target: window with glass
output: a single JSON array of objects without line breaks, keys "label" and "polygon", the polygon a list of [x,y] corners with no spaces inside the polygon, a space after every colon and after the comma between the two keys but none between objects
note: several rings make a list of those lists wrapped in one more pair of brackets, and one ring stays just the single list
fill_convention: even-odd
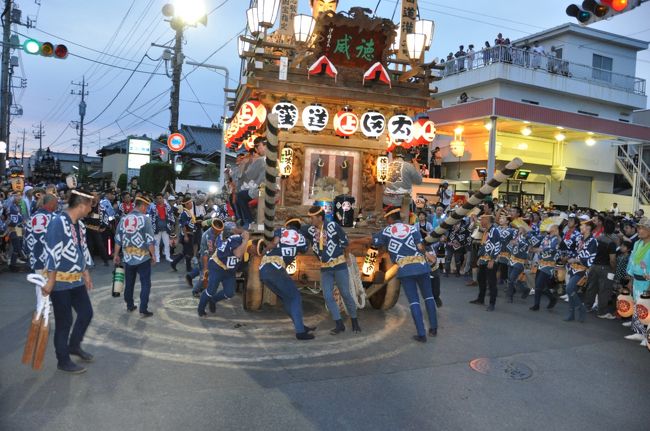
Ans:
[{"label": "window with glass", "polygon": [[597,54],[593,54],[592,67],[593,67],[592,74],[592,78],[598,80],[609,82],[611,82],[612,78],[612,73],[613,59],[608,57],[602,56]]}]

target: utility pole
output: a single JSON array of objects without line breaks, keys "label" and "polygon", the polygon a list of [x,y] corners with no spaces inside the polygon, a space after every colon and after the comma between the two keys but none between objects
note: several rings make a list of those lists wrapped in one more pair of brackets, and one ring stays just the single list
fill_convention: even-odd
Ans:
[{"label": "utility pole", "polygon": [[[10,97],[9,79],[10,67],[10,43],[13,0],[5,0],[5,6],[2,14],[3,32],[3,40],[2,49],[0,85],[0,140],[6,143],[9,148],[9,114],[11,102]],[[4,153],[0,153],[0,179],[4,178],[6,165]]]},{"label": "utility pole", "polygon": [[85,81],[85,76],[83,76],[81,83],[76,82],[71,82],[71,84],[81,87],[81,89],[76,91],[71,89],[71,94],[81,96],[81,101],[79,105],[79,113],[80,117],[79,128],[79,158],[78,163],[79,173],[81,173],[83,164],[83,146],[84,124],[84,120],[86,112],[86,107],[85,96],[89,94],[86,90],[87,83]]},{"label": "utility pole", "polygon": [[182,66],[184,61],[184,57],[182,51],[183,27],[183,23],[176,19],[172,19],[172,28],[176,31],[173,55],[171,60],[172,70],[172,86],[170,106],[171,113],[169,129],[171,133],[178,133],[179,112],[180,90],[180,85],[182,70]]},{"label": "utility pole", "polygon": [[22,134],[22,145],[21,162],[21,166],[23,170],[23,174],[24,172],[24,161],[25,143],[25,139],[26,131],[27,130],[23,129]]},{"label": "utility pole", "polygon": [[34,125],[33,128],[34,126],[33,134],[34,138],[39,140],[39,153],[42,152],[42,139],[45,135],[43,129],[42,121],[40,122],[39,122],[38,126]]}]

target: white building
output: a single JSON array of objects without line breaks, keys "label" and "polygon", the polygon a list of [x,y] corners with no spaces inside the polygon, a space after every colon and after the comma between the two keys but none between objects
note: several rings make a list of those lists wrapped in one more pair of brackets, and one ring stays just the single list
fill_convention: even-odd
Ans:
[{"label": "white building", "polygon": [[[488,166],[489,128],[494,126],[496,131],[495,156],[497,163],[521,156],[531,173],[526,181],[513,181],[500,187],[499,193],[514,203],[525,204],[529,199],[551,201],[560,206],[576,203],[581,206],[607,210],[615,200],[624,211],[630,211],[637,205],[632,197],[619,197],[614,194],[616,175],[624,175],[639,195],[642,203],[650,204],[650,183],[644,185],[648,177],[642,166],[632,166],[637,145],[650,142],[650,126],[633,124],[634,112],[647,106],[646,81],[635,76],[637,53],[648,48],[647,42],[573,24],[565,24],[513,42],[512,47],[499,46],[487,51],[477,51],[473,59],[463,58],[445,64],[441,80],[435,83],[443,108],[428,112],[436,124],[438,136],[433,144],[440,147],[444,157],[446,178],[478,179],[475,168]],[[465,147],[461,158],[452,155],[450,145],[456,129]],[[634,175],[641,168],[642,175]]]}]

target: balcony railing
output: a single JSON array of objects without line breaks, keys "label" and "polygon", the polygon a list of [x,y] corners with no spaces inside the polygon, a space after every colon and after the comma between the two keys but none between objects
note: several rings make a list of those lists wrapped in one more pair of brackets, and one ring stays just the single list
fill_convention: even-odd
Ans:
[{"label": "balcony railing", "polygon": [[609,71],[567,61],[548,55],[544,55],[527,50],[510,46],[498,46],[478,51],[473,54],[455,58],[444,63],[443,76],[449,76],[475,69],[483,68],[495,63],[503,63],[524,68],[539,70],[547,73],[566,77],[620,90],[630,93],[646,96],[646,80],[632,76],[620,74]]}]

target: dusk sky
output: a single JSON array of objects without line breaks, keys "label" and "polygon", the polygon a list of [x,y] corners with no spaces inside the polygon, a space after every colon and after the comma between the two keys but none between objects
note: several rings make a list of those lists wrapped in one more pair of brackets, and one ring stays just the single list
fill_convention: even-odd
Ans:
[{"label": "dusk sky", "polygon": [[[154,137],[167,132],[169,121],[169,88],[172,82],[165,74],[165,62],[158,61],[163,49],[150,46],[152,42],[162,44],[171,41],[174,34],[160,11],[166,0],[40,0],[41,8],[32,0],[21,0],[20,5],[24,16],[37,16],[36,28],[16,27],[16,31],[39,40],[66,43],[71,54],[65,61],[35,56],[15,51],[22,59],[21,66],[15,69],[15,76],[27,78],[28,86],[25,90],[16,89],[16,102],[22,106],[25,115],[12,121],[10,149],[13,153],[15,139],[27,130],[26,151],[39,147],[32,134],[33,126],[42,120],[45,130],[43,145],[57,151],[76,152],[77,132],[68,123],[78,120],[79,96],[69,94],[79,89],[70,82],[80,81],[84,75],[88,84],[85,153],[93,155],[99,147],[133,134],[146,134]],[[481,46],[485,40],[493,41],[498,31],[513,40],[571,21],[564,11],[570,0],[541,1],[537,0],[499,1],[469,0],[452,2],[419,0],[422,18],[434,20],[436,26],[433,45],[427,56],[428,60],[456,51],[459,44]],[[229,89],[237,86],[240,63],[237,53],[237,34],[245,28],[248,0],[204,0],[208,12],[218,8],[209,15],[207,27],[190,28],[186,32],[185,54],[187,59],[229,67],[231,77]],[[223,112],[223,76],[212,71],[185,65],[182,73],[188,74],[181,87],[180,123],[207,126],[219,122]],[[643,40],[650,39],[650,5],[646,4],[632,11],[608,21],[595,24],[595,28]],[[650,52],[639,53],[635,76],[650,79]],[[341,0],[339,11],[358,5],[375,9],[378,0]],[[392,18],[396,0],[381,0],[377,12],[378,16]],[[299,0],[299,10],[309,14],[309,0]],[[126,85],[131,71],[115,68],[134,69],[146,53],[147,55]]]}]

